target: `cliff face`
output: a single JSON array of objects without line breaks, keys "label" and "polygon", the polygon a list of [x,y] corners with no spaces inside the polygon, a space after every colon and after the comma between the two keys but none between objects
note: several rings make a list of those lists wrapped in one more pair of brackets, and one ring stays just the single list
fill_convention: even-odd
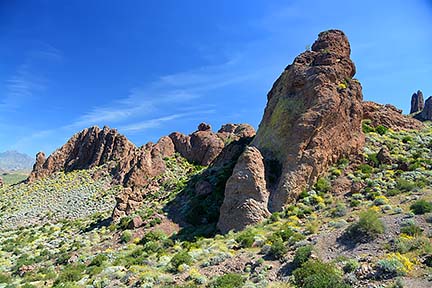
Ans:
[{"label": "cliff face", "polygon": [[[262,197],[268,197],[268,211],[280,211],[286,203],[296,198],[305,187],[313,185],[318,177],[333,163],[343,156],[357,154],[364,144],[364,136],[361,130],[361,124],[363,112],[362,103],[362,92],[360,83],[352,78],[355,74],[355,67],[350,58],[350,45],[344,33],[338,30],[331,30],[320,33],[311,50],[300,54],[276,81],[267,96],[268,102],[256,136],[251,145],[257,148],[264,158],[266,176],[265,180],[269,195],[262,189]],[[251,177],[238,177],[259,170],[252,169],[260,156],[256,152],[254,157],[240,157],[244,163],[235,168],[235,173],[228,181],[225,192],[225,198],[218,227],[224,232],[234,229],[238,230],[245,225],[260,221],[264,217],[253,217],[250,207],[243,210],[246,215],[233,217],[226,215],[237,204],[230,195],[237,193],[237,187],[252,187],[245,182],[251,181]],[[239,219],[248,219],[240,223],[234,223]],[[246,188],[245,195],[252,192]],[[258,180],[263,178],[256,174]],[[266,215],[265,210],[261,215]],[[266,204],[267,200],[261,202]]]}]

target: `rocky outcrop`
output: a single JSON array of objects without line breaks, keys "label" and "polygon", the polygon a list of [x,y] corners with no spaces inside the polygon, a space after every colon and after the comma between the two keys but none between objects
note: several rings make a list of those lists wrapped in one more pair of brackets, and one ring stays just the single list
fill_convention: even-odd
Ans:
[{"label": "rocky outcrop", "polygon": [[417,93],[415,93],[412,95],[411,102],[410,114],[415,113],[416,113],[423,110],[424,108],[424,100],[422,91],[418,90]]},{"label": "rocky outcrop", "polygon": [[[361,130],[362,111],[362,93],[360,83],[352,78],[356,70],[350,58],[350,45],[344,33],[338,30],[329,30],[320,34],[312,49],[301,54],[285,70],[273,86],[267,97],[268,102],[256,136],[251,144],[256,150],[248,149],[242,157],[242,163],[237,166],[227,186],[218,226],[223,231],[243,229],[245,223],[250,224],[254,221],[260,221],[268,212],[279,211],[291,200],[295,199],[305,187],[312,186],[318,177],[324,173],[328,167],[342,156],[357,154],[364,144],[364,136]],[[262,191],[260,199],[268,196],[268,206],[264,207],[267,200],[263,199],[244,208],[234,209],[226,209],[234,206],[231,199],[238,197],[249,199],[248,195],[256,193],[256,189]],[[253,152],[258,159],[258,150],[264,158],[266,177],[264,182],[262,174],[251,176],[255,172],[246,160],[252,158],[248,155]],[[231,219],[251,219],[237,226]],[[249,208],[258,216],[251,218]],[[270,193],[265,192],[264,185]]]},{"label": "rocky outcrop", "polygon": [[363,103],[363,118],[371,120],[371,125],[375,127],[381,125],[396,131],[405,130],[416,130],[421,129],[425,126],[421,122],[411,117],[406,116],[402,114],[402,110],[398,109],[394,106],[389,104],[384,105],[368,101]]},{"label": "rocky outcrop", "polygon": [[174,144],[176,150],[189,161],[201,165],[206,166],[213,162],[223,149],[226,143],[246,137],[253,137],[255,134],[253,127],[247,124],[229,124],[223,125],[217,133],[212,132],[209,124],[202,123],[198,126],[198,130],[188,136],[178,132],[175,132],[169,135],[169,136]]},{"label": "rocky outcrop", "polygon": [[59,171],[67,172],[75,170],[86,169],[102,165],[110,161],[118,161],[129,157],[135,146],[116,130],[105,127],[101,129],[95,126],[84,130],[76,134],[64,145],[53,153],[46,159],[44,153],[37,153],[36,162],[32,171],[29,177],[29,181],[45,177]]},{"label": "rocky outcrop", "polygon": [[270,215],[267,206],[268,206],[269,192],[266,187],[264,162],[260,151],[254,147],[248,147],[239,158],[232,175],[227,181],[225,191],[225,198],[220,211],[220,218],[218,223],[218,227],[223,234],[231,230],[240,230],[247,226],[261,221]]},{"label": "rocky outcrop", "polygon": [[425,104],[423,109],[420,114],[415,115],[415,118],[421,121],[431,121],[432,119],[432,96],[430,96],[425,102]]},{"label": "rocky outcrop", "polygon": [[2,177],[0,177],[0,189],[4,184]]}]

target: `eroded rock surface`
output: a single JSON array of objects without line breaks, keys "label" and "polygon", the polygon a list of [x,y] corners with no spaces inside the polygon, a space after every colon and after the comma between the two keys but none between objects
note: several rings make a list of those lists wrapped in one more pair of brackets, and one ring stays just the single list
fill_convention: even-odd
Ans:
[{"label": "eroded rock surface", "polygon": [[[355,67],[350,58],[350,45],[344,33],[338,30],[329,30],[320,34],[312,49],[301,54],[285,70],[273,86],[267,97],[268,102],[256,136],[252,142],[253,150],[249,149],[240,157],[241,163],[237,165],[233,174],[226,186],[225,197],[218,226],[224,232],[233,229],[238,230],[244,228],[244,225],[259,222],[268,212],[279,211],[291,200],[295,199],[305,187],[313,185],[318,177],[324,173],[329,166],[341,157],[358,153],[364,144],[364,136],[361,130],[362,112],[362,94],[360,82],[352,79],[355,73]],[[251,172],[262,171],[251,169],[248,161],[251,153],[256,156],[258,151],[264,158],[266,177],[261,174],[257,176]],[[233,199],[255,199],[248,196],[257,190],[262,191],[260,198],[269,196],[268,204],[265,208],[266,199],[261,200],[257,203],[251,200],[250,205],[237,204],[237,210]],[[250,219],[236,224],[232,219]],[[257,215],[253,218],[249,217],[252,212]],[[254,176],[240,177],[253,174]]]},{"label": "eroded rock surface", "polygon": [[371,125],[375,127],[381,125],[394,130],[394,131],[407,130],[416,130],[421,129],[425,126],[421,122],[413,118],[403,115],[401,110],[392,105],[388,104],[384,105],[372,102],[367,101],[363,103],[363,118],[371,120]]},{"label": "eroded rock surface", "polygon": [[410,114],[415,113],[416,113],[423,110],[424,108],[424,100],[422,91],[418,90],[417,92],[412,95],[411,102]]},{"label": "eroded rock surface", "polygon": [[29,178],[29,181],[45,177],[59,171],[67,172],[75,170],[86,169],[102,165],[110,161],[117,161],[129,157],[130,154],[136,147],[122,135],[118,133],[116,129],[111,129],[107,127],[101,129],[95,126],[84,130],[76,134],[64,145],[53,153],[46,159],[44,153],[37,153],[36,162]]},{"label": "eroded rock surface", "polygon": [[238,160],[232,175],[227,181],[225,191],[225,198],[220,211],[220,218],[218,223],[218,227],[223,234],[231,230],[241,230],[247,225],[256,223],[261,221],[270,215],[267,206],[268,206],[269,192],[266,187],[264,161],[260,151],[254,147],[247,147]]},{"label": "eroded rock surface", "polygon": [[223,125],[217,133],[212,132],[209,124],[202,123],[198,126],[198,130],[189,135],[185,135],[179,132],[175,132],[169,135],[173,142],[176,150],[189,161],[201,165],[206,166],[213,162],[221,152],[225,146],[225,144],[245,137],[252,137],[255,135],[255,131],[253,127],[247,124],[229,124]]},{"label": "eroded rock surface", "polygon": [[416,119],[423,121],[431,121],[432,119],[432,96],[430,96],[425,102],[424,108],[423,109],[420,113],[415,116]]}]

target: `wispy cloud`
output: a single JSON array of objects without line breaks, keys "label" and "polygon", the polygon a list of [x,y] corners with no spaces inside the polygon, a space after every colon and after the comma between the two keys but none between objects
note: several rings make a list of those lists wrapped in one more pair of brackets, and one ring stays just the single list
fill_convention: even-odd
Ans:
[{"label": "wispy cloud", "polygon": [[[141,87],[132,88],[127,96],[123,98],[104,106],[95,107],[80,117],[68,126],[70,128],[81,128],[95,125],[116,124],[126,122],[135,121],[136,124],[127,124],[122,126],[124,131],[135,131],[139,129],[151,128],[173,119],[180,117],[185,117],[186,114],[180,111],[192,106],[197,99],[203,97],[210,91],[222,87],[247,80],[252,74],[244,74],[240,76],[231,70],[232,66],[235,65],[235,59],[219,65],[202,67],[194,70],[162,76],[155,81]],[[170,116],[160,116],[164,111],[169,106],[173,113]],[[188,112],[189,115],[194,112]],[[142,121],[137,121],[137,118]]]},{"label": "wispy cloud", "polygon": [[188,117],[201,115],[215,113],[215,110],[204,110],[206,111],[193,112],[174,114],[156,118],[146,120],[135,123],[130,124],[119,128],[121,131],[128,132],[134,132],[141,131],[145,129],[155,128],[160,127],[163,123],[172,121],[177,119],[184,118],[188,118]]},{"label": "wispy cloud", "polygon": [[26,53],[22,62],[16,69],[14,73],[10,77],[4,81],[5,94],[2,100],[0,100],[0,110],[7,111],[13,111],[17,109],[26,102],[37,99],[40,92],[46,90],[48,81],[41,72],[41,68],[48,62],[54,61],[59,61],[63,58],[61,52],[51,45],[44,43],[39,43],[39,48],[31,50]]}]

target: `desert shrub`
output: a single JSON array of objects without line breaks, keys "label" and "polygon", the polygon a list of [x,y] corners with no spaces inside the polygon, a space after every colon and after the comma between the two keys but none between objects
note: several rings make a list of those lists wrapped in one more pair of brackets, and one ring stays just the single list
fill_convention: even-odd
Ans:
[{"label": "desert shrub", "polygon": [[411,141],[413,140],[411,136],[405,136],[402,138],[402,142],[405,143],[413,142]]},{"label": "desert shrub", "polygon": [[358,168],[361,172],[365,174],[369,174],[373,172],[373,167],[369,166],[371,165],[365,164],[360,164],[358,167]]},{"label": "desert shrub", "polygon": [[127,230],[123,231],[120,237],[120,241],[123,243],[125,243],[129,242],[132,238],[132,232],[130,230]]},{"label": "desert shrub", "polygon": [[255,234],[251,229],[247,229],[239,234],[235,240],[241,247],[246,248],[252,247],[252,246],[254,242],[254,238]]},{"label": "desert shrub", "polygon": [[143,245],[147,243],[148,242],[152,242],[166,239],[167,237],[165,233],[159,230],[153,230],[155,231],[150,231],[145,234],[144,235],[139,242],[139,244]]},{"label": "desert shrub", "polygon": [[388,278],[399,276],[403,276],[413,269],[413,263],[406,257],[398,253],[394,254],[390,254],[387,258],[378,261],[377,266],[383,277]]},{"label": "desert shrub", "polygon": [[12,277],[9,275],[5,273],[0,273],[0,283],[10,283],[12,281]]},{"label": "desert shrub", "polygon": [[388,128],[382,125],[379,125],[375,127],[375,132],[381,135],[384,135],[388,130]]},{"label": "desert shrub", "polygon": [[69,282],[76,282],[80,280],[83,276],[83,273],[85,269],[85,265],[73,265],[71,266],[66,266],[61,272],[54,283],[54,286],[58,286],[59,284],[63,284]]},{"label": "desert shrub", "polygon": [[345,273],[349,273],[353,272],[359,268],[360,266],[359,262],[355,259],[349,259],[344,263],[343,270]]},{"label": "desert shrub", "polygon": [[118,224],[118,228],[122,230],[124,230],[128,229],[129,225],[132,220],[133,219],[129,216],[126,216],[121,218]]},{"label": "desert shrub", "polygon": [[370,164],[372,164],[373,167],[379,167],[380,162],[377,157],[377,153],[372,153],[367,155],[367,159]]},{"label": "desert shrub", "polygon": [[232,288],[243,287],[245,282],[245,280],[241,275],[233,273],[229,273],[224,275],[223,275],[216,278],[210,286],[212,288]]},{"label": "desert shrub", "polygon": [[398,178],[396,181],[396,188],[403,192],[408,192],[413,190],[418,187],[417,186],[416,183],[413,182],[402,178]]},{"label": "desert shrub", "polygon": [[319,260],[307,260],[301,267],[293,271],[294,278],[294,282],[298,287],[305,288],[346,288],[350,287],[349,285],[344,283],[342,278],[342,274],[333,264],[325,263]]},{"label": "desert shrub", "polygon": [[371,122],[370,120],[368,121],[366,120],[362,122],[362,129],[363,133],[366,133],[375,132],[375,129],[372,125],[371,127]]},{"label": "desert shrub", "polygon": [[413,223],[409,223],[408,225],[404,226],[400,229],[400,232],[410,236],[419,236],[422,234],[423,230],[418,226]]},{"label": "desert shrub", "polygon": [[315,188],[317,191],[325,193],[329,191],[331,187],[330,183],[327,179],[323,178],[319,178],[316,183],[315,186]]},{"label": "desert shrub", "polygon": [[367,242],[377,238],[380,234],[384,233],[385,228],[383,223],[379,218],[377,213],[372,210],[368,210],[361,213],[359,220],[348,227],[346,232],[346,236],[347,236],[356,242]]},{"label": "desert shrub", "polygon": [[313,248],[313,246],[309,245],[305,246],[303,246],[298,248],[295,253],[294,259],[293,260],[293,264],[295,268],[299,267],[304,263],[309,260],[310,255],[311,256]]},{"label": "desert shrub", "polygon": [[289,240],[296,232],[295,232],[288,226],[284,226],[286,227],[283,227],[275,233],[275,237],[280,237],[284,242]]},{"label": "desert shrub", "polygon": [[93,259],[89,265],[90,266],[102,266],[103,262],[108,260],[108,257],[107,256],[103,254],[100,254],[93,258]]},{"label": "desert shrub", "polygon": [[284,243],[282,239],[278,237],[279,238],[274,239],[272,243],[270,248],[269,253],[272,257],[276,259],[280,259],[286,254],[287,250],[287,248]]},{"label": "desert shrub", "polygon": [[332,210],[331,215],[333,217],[340,217],[345,216],[347,212],[347,208],[345,204],[341,202],[337,203],[335,208]]},{"label": "desert shrub", "polygon": [[173,257],[170,262],[170,263],[175,270],[177,270],[179,266],[183,264],[190,265],[192,262],[192,258],[188,253],[187,251],[181,251],[176,254]]},{"label": "desert shrub", "polygon": [[432,212],[432,203],[422,199],[417,201],[410,206],[410,209],[417,215],[428,213]]}]

